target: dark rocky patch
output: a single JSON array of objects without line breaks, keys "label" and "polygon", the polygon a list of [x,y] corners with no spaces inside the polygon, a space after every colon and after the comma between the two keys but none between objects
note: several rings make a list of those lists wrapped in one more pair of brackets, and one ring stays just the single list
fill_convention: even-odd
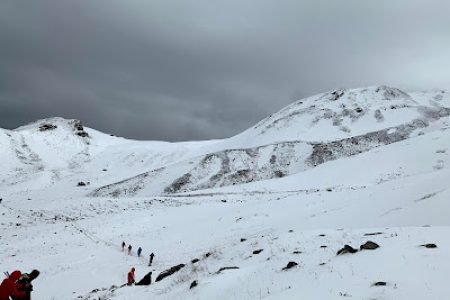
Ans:
[{"label": "dark rocky patch", "polygon": [[156,282],[158,282],[167,277],[177,272],[183,268],[184,266],[185,268],[185,264],[180,264],[175,266],[174,266],[160,273],[157,277],[155,281]]},{"label": "dark rocky patch", "polygon": [[336,255],[341,255],[349,253],[352,254],[358,252],[358,250],[348,245],[346,245],[336,253],[338,254]]},{"label": "dark rocky patch", "polygon": [[277,178],[281,178],[285,176],[285,175],[282,171],[278,170],[277,170],[275,171],[274,172],[274,176]]},{"label": "dark rocky patch", "polygon": [[360,246],[360,250],[374,250],[380,247],[377,243],[371,241],[367,241],[366,243]]},{"label": "dark rocky patch", "polygon": [[53,130],[57,128],[57,126],[49,123],[46,123],[44,124],[39,127],[39,131],[43,132],[44,131]]},{"label": "dark rocky patch", "polygon": [[84,128],[80,120],[74,120],[73,125],[73,129],[76,135],[80,136],[81,137],[89,137],[89,135],[85,130],[84,132]]},{"label": "dark rocky patch", "polygon": [[192,260],[191,263],[194,264],[200,261],[198,260],[200,259],[196,258]]},{"label": "dark rocky patch", "polygon": [[301,254],[302,252],[297,250],[292,252],[294,253],[292,254]]},{"label": "dark rocky patch", "polygon": [[79,182],[78,182],[77,186],[80,186],[78,187],[82,186],[86,186],[86,183],[82,181],[81,181]]},{"label": "dark rocky patch", "polygon": [[259,249],[254,251],[253,250],[253,254],[258,254],[262,252],[263,250],[264,249]]},{"label": "dark rocky patch", "polygon": [[290,269],[296,266],[298,266],[298,263],[294,262],[296,261],[291,261],[283,268],[281,269],[284,271]]},{"label": "dark rocky patch", "polygon": [[385,286],[388,284],[386,282],[380,281],[379,282],[375,282],[372,286]]},{"label": "dark rocky patch", "polygon": [[327,246],[326,245],[322,245],[322,246],[319,247],[321,248],[327,248]]},{"label": "dark rocky patch", "polygon": [[241,237],[240,242],[244,242],[248,239],[243,238],[242,239]]}]

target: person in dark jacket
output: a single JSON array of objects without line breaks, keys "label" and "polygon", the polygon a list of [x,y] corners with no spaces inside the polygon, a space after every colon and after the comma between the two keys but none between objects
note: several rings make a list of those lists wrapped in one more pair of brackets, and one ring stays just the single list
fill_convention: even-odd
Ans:
[{"label": "person in dark jacket", "polygon": [[149,257],[149,266],[151,266],[153,261],[154,256],[155,256],[153,252],[152,252]]},{"label": "person in dark jacket", "polygon": [[142,252],[142,248],[140,246],[137,251],[138,258],[139,257],[140,257]]},{"label": "person in dark jacket", "polygon": [[125,247],[126,245],[124,241],[122,243],[122,251],[126,250],[125,249]]},{"label": "person in dark jacket", "polygon": [[128,247],[128,254],[131,255],[132,247],[130,244]]}]

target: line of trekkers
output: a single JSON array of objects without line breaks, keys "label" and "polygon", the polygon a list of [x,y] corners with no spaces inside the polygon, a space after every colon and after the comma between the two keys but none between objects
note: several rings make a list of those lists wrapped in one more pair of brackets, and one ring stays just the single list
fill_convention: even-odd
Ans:
[{"label": "line of trekkers", "polygon": [[[127,285],[131,286],[131,285],[135,284],[136,285],[150,285],[151,283],[151,278],[152,272],[147,273],[144,277],[143,279],[136,283],[135,280],[135,267],[131,267],[133,268],[128,272],[127,277]],[[153,260],[155,256],[153,252],[149,255],[149,261],[148,266],[152,266]],[[127,249],[128,249],[128,255],[132,255],[132,245],[130,244]],[[142,253],[142,249],[140,246],[137,251],[138,258],[139,256],[140,258]],[[126,244],[123,240],[122,245],[122,251],[125,251]]]}]

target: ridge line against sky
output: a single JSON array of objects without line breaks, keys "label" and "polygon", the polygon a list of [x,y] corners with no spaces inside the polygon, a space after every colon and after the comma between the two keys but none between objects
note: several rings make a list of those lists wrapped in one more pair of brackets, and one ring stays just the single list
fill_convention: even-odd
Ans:
[{"label": "ridge line against sky", "polygon": [[79,119],[89,127],[129,138],[178,141],[229,137],[242,131],[295,100],[335,88],[351,88],[385,84],[407,90],[449,89],[450,85],[450,18],[446,15],[450,8],[450,1],[356,1],[268,1],[264,0],[240,1],[165,1],[121,0],[75,1],[41,0],[37,1],[1,1],[0,9],[0,127],[12,129],[38,119],[56,116]]}]

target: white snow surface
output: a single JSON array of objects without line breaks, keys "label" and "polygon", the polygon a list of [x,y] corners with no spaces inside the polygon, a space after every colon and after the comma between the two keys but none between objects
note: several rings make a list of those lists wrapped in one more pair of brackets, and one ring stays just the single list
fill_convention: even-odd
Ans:
[{"label": "white snow surface", "polygon": [[[337,90],[300,100],[272,115],[246,131],[229,139],[176,143],[130,140],[105,134],[83,126],[79,121],[56,118],[41,120],[13,130],[0,129],[0,258],[2,271],[39,269],[42,273],[34,282],[33,300],[62,299],[282,299],[447,299],[449,290],[445,279],[450,270],[450,93],[443,91],[405,93],[397,89],[382,86],[348,90]],[[137,280],[152,270],[154,282],[159,273],[178,264],[186,265],[179,271],[149,286],[121,287],[130,268],[135,266]],[[379,244],[380,248],[336,256],[336,252],[346,244],[356,248],[369,240]],[[120,247],[122,241],[133,246],[132,256],[124,253]],[[148,267],[148,254],[156,253],[154,264]],[[290,260],[299,265],[283,271]],[[137,257],[136,248],[143,247],[143,257]],[[435,243],[438,248],[427,248],[420,245]],[[386,282],[385,286],[375,286],[375,282]],[[189,289],[195,279],[199,285]],[[223,267],[238,267],[218,272]]]}]

